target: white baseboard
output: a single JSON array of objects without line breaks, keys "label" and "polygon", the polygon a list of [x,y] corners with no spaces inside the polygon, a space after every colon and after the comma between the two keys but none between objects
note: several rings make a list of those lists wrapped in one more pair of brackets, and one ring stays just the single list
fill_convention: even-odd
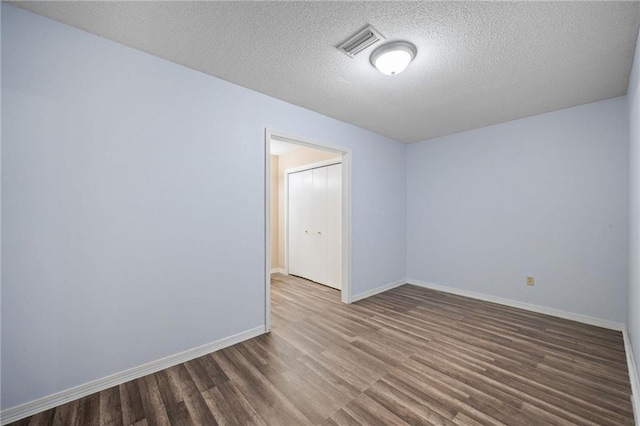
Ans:
[{"label": "white baseboard", "polygon": [[284,268],[272,268],[271,270],[271,274],[278,273],[285,275],[288,275],[285,270]]},{"label": "white baseboard", "polygon": [[407,279],[403,279],[398,281],[387,284],[381,286],[353,296],[352,295],[350,303],[351,303],[370,297],[407,283]]},{"label": "white baseboard", "polygon": [[625,326],[622,331],[623,335],[629,375],[632,392],[631,398],[636,426],[640,424],[640,378],[638,375],[638,370],[636,369],[635,360],[627,328]]},{"label": "white baseboard", "polygon": [[77,399],[144,376],[182,363],[241,342],[260,335],[265,332],[264,324],[228,337],[157,360],[102,378],[50,395],[16,406],[5,409],[0,414],[0,424],[4,425]]},{"label": "white baseboard", "polygon": [[622,331],[625,324],[569,312],[558,309],[526,303],[504,298],[484,294],[441,285],[434,284],[412,279],[408,279],[408,284],[453,294],[513,307],[557,317],[587,324],[618,331]]}]

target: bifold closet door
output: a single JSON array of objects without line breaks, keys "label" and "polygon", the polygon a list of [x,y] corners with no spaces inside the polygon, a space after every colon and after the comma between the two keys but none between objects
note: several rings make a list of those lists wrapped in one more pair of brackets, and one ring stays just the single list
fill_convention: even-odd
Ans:
[{"label": "bifold closet door", "polygon": [[327,266],[328,247],[327,242],[327,167],[312,169],[311,212],[311,230],[312,234],[310,239],[312,256],[309,263],[310,268],[308,278],[316,282],[329,285]]},{"label": "bifold closet door", "polygon": [[336,164],[331,166],[327,167],[327,230],[326,234],[328,251],[327,258],[328,285],[341,290],[342,278],[342,164]]},{"label": "bifold closet door", "polygon": [[312,193],[310,190],[312,187],[312,170],[307,170],[302,172],[288,174],[288,233],[289,273],[295,275],[311,279],[309,275],[313,255],[310,230],[311,226]]},{"label": "bifold closet door", "polygon": [[337,164],[294,173],[288,175],[289,273],[309,279],[316,282],[340,289],[341,285],[342,251],[342,233],[341,229],[342,209],[342,192],[341,165]]}]

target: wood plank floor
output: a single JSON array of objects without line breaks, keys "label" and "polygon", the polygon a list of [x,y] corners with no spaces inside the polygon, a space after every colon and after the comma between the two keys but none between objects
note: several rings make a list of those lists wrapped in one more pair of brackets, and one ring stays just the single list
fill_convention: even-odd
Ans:
[{"label": "wood plank floor", "polygon": [[194,360],[69,403],[15,423],[19,425],[328,425],[633,425],[628,374],[621,333],[507,307],[406,285],[351,305],[341,304],[338,291],[297,278],[275,275],[272,281],[272,332]]}]

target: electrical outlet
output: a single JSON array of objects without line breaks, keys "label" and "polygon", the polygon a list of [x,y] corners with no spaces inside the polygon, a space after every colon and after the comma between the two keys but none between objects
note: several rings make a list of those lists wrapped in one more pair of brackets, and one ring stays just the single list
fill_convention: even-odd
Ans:
[{"label": "electrical outlet", "polygon": [[527,276],[526,279],[526,284],[529,286],[534,286],[535,284],[534,280],[534,276]]}]

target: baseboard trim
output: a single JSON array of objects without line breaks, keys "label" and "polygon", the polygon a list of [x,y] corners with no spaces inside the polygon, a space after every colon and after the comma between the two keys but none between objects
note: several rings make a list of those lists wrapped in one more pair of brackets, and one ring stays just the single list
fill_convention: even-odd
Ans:
[{"label": "baseboard trim", "polygon": [[565,311],[558,309],[516,301],[515,300],[498,297],[451,287],[434,284],[408,278],[407,283],[413,285],[453,294],[513,307],[557,317],[600,327],[618,331],[623,331],[624,324],[611,321]]},{"label": "baseboard trim", "polygon": [[389,290],[407,283],[407,279],[403,279],[398,281],[386,284],[368,291],[352,296],[350,303],[351,303],[370,297],[375,295]]},{"label": "baseboard trim", "polygon": [[216,341],[172,355],[102,378],[16,406],[0,411],[0,424],[4,425],[30,416],[80,398],[109,388],[179,364],[233,345],[265,333],[264,324],[256,327]]},{"label": "baseboard trim", "polygon": [[632,390],[631,399],[634,414],[635,424],[640,426],[640,378],[638,375],[638,371],[635,364],[635,360],[631,343],[626,326],[624,326],[622,331],[623,335],[629,375]]},{"label": "baseboard trim", "polygon": [[270,274],[279,273],[284,275],[288,275],[285,270],[284,268],[272,268]]}]

